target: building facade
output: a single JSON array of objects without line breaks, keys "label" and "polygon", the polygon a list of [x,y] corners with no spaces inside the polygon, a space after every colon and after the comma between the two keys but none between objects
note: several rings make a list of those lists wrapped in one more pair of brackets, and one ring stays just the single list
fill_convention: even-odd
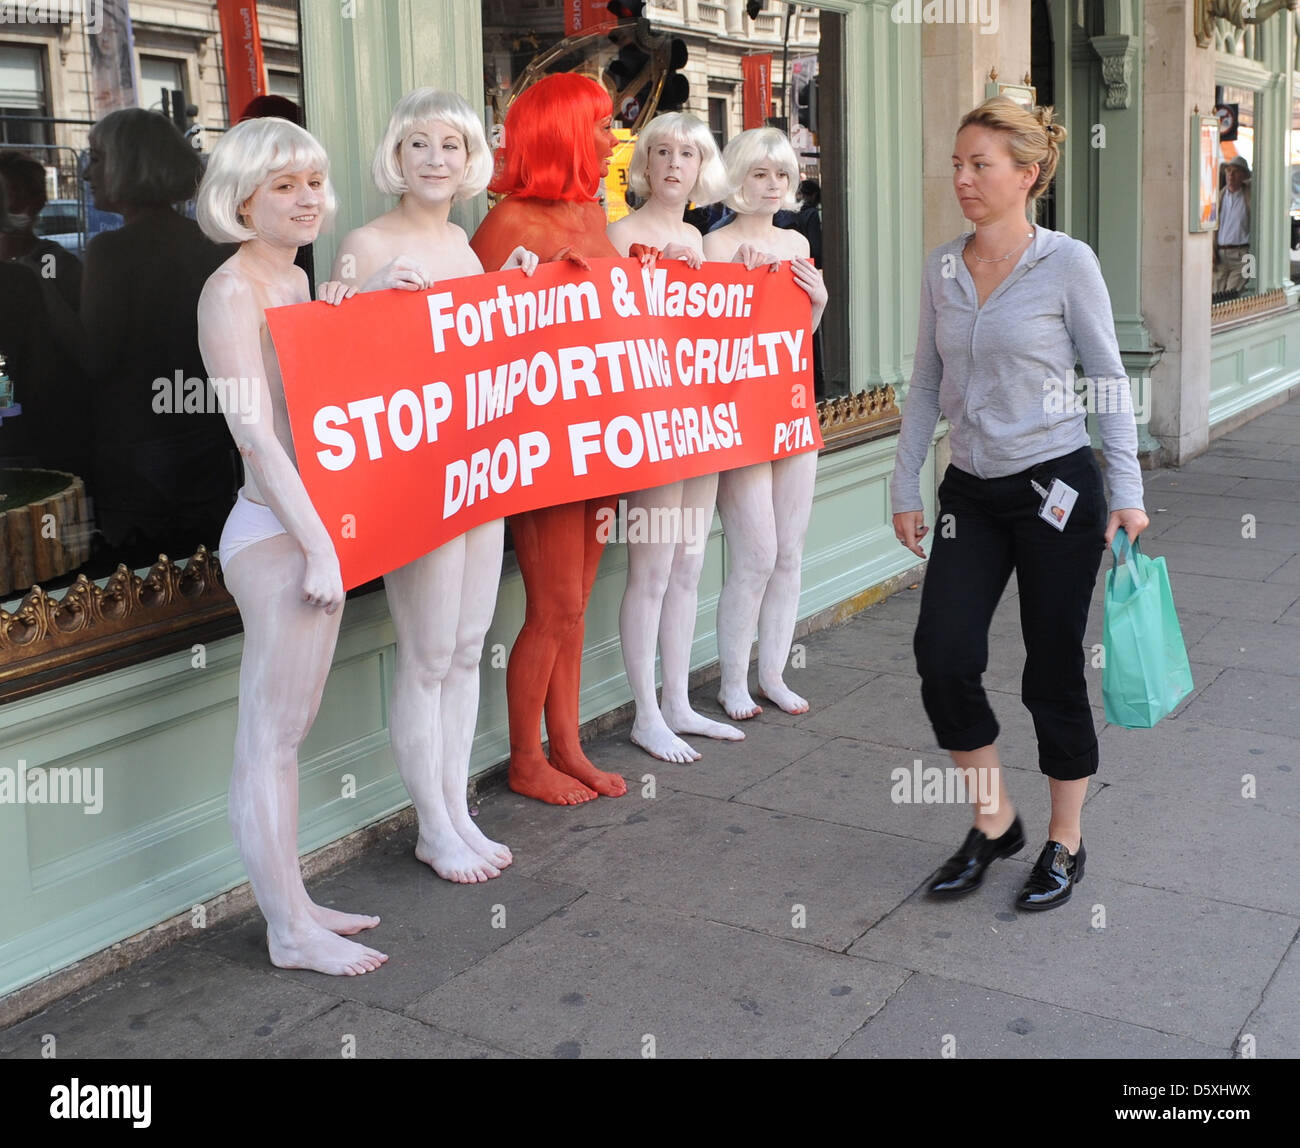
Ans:
[{"label": "building facade", "polygon": [[[1033,89],[1071,133],[1044,224],[1090,242],[1103,264],[1122,354],[1134,381],[1145,464],[1181,464],[1215,437],[1300,388],[1300,317],[1291,270],[1292,126],[1300,123],[1296,14],[1213,0],[1003,0],[936,3],[842,0],[793,5],[767,0],[752,18],[742,0],[656,0],[645,7],[653,28],[687,43],[688,109],[724,140],[742,128],[745,55],[770,53],[775,64],[769,118],[787,117],[786,78],[775,62],[816,56],[815,121],[803,158],[822,181],[826,276],[834,303],[825,324],[827,370],[844,396],[821,408],[825,439],[805,560],[800,617],[812,625],[859,609],[920,573],[893,535],[887,487],[914,348],[924,252],[966,228],[951,192],[949,151],[959,117],[1001,85]],[[103,808],[93,816],[69,805],[0,803],[0,992],[30,1008],[58,990],[57,971],[209,901],[245,881],[224,817],[241,646],[237,618],[208,557],[201,554],[122,577],[108,573],[37,592],[16,584],[0,604],[0,767],[102,769]],[[300,81],[307,125],[326,145],[342,209],[335,230],[316,243],[316,266],[328,266],[341,235],[390,206],[369,182],[370,157],[398,97],[419,84],[455,88],[492,117],[503,83],[565,33],[561,0],[482,0],[262,3],[258,4],[269,71],[288,95]],[[388,816],[408,803],[389,754],[386,715],[395,655],[384,595],[373,585],[350,596],[324,706],[302,756],[301,850],[308,853]],[[0,22],[0,112],[7,113],[4,146],[85,147],[73,123],[90,119],[82,30],[75,21],[44,27]],[[130,4],[140,102],[179,79],[203,127],[227,126],[214,3]],[[1215,233],[1193,229],[1192,175],[1203,166],[1193,118],[1222,108],[1237,132],[1210,160],[1241,154],[1251,165],[1250,273],[1245,286],[1213,298]],[[626,552],[610,546],[588,609],[582,717],[592,721],[629,701],[616,629]],[[514,558],[507,554],[496,618],[486,643],[474,770],[491,770],[507,755],[503,659],[522,621],[523,592]],[[715,663],[714,611],[727,560],[726,543],[715,522],[703,583],[693,666]],[[929,508],[946,457],[942,422],[923,482]],[[488,206],[484,200],[457,210],[471,229]],[[41,110],[50,124],[18,123],[11,111]]]}]

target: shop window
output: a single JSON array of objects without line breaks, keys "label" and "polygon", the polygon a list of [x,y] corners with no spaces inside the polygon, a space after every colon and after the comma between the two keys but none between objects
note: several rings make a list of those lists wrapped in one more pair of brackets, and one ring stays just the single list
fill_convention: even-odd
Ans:
[{"label": "shop window", "polygon": [[[743,58],[757,53],[771,56],[768,124],[786,130],[794,143],[803,179],[817,181],[828,226],[822,227],[822,207],[787,213],[778,223],[812,230],[812,215],[822,242],[821,262],[829,281],[842,282],[846,290],[833,292],[819,332],[816,368],[818,399],[848,394],[847,244],[843,229],[830,225],[843,217],[844,100],[837,84],[824,77],[842,77],[843,16],[801,4],[799,18],[791,20],[788,55],[781,50],[787,5],[767,2],[751,20],[738,8],[728,20],[728,5],[648,3],[643,10],[653,36],[682,42],[686,59],[676,71],[690,85],[682,103],[672,106],[704,121],[721,147],[740,125],[728,124],[728,103],[715,86],[730,84],[738,107],[744,86]],[[657,81],[656,65],[632,39],[633,26],[594,26],[606,6],[588,3],[584,18],[570,5],[482,0],[485,94],[490,131],[502,125],[509,102],[527,82],[550,71],[585,71],[617,89],[615,125],[630,144],[641,126],[658,110],[651,94]],[[624,197],[625,176],[615,163],[605,189],[607,213],[612,220],[628,210]],[[827,139],[836,141],[834,150],[825,148]],[[705,20],[705,9],[718,18]]]},{"label": "shop window", "polygon": [[1258,268],[1259,222],[1254,207],[1256,199],[1252,189],[1259,183],[1256,160],[1264,161],[1255,148],[1256,136],[1255,93],[1248,89],[1223,86],[1217,89],[1216,109],[1220,119],[1220,154],[1218,205],[1218,228],[1214,234],[1214,258],[1212,282],[1212,302],[1219,303],[1260,292]]},{"label": "shop window", "polygon": [[[83,80],[61,86],[57,115],[50,109],[44,49],[0,43],[0,174],[10,215],[0,241],[0,627],[0,700],[108,668],[238,629],[237,614],[210,559],[242,476],[239,461],[198,350],[195,307],[206,277],[234,250],[210,244],[187,215],[186,195],[173,205],[142,202],[140,170],[188,172],[243,110],[226,105],[245,89],[228,81],[216,1],[160,0],[136,40],[155,34],[154,22],[207,30],[169,39],[166,54],[139,53],[136,70],[98,66],[75,18],[65,68]],[[91,156],[90,131],[114,98],[113,82],[139,85],[117,101],[152,111],[181,144],[181,151]],[[301,65],[297,0],[263,0],[257,10],[261,31],[279,68],[266,78],[268,90],[299,99]],[[103,161],[121,173],[115,198],[104,193]],[[76,658],[76,642],[93,643],[94,660]],[[100,201],[84,175],[93,158]],[[182,91],[184,106],[174,107],[170,92]],[[107,105],[92,103],[95,91],[108,97]]]},{"label": "shop window", "polygon": [[1293,283],[1300,282],[1300,93],[1294,94],[1291,103],[1292,111],[1288,145],[1289,155],[1289,178],[1287,198],[1288,220],[1287,235],[1290,252],[1289,277]]}]

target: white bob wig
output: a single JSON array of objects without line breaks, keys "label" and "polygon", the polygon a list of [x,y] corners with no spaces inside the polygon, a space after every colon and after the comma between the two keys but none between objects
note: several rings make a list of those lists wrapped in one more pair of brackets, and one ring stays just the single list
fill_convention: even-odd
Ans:
[{"label": "white bob wig", "polygon": [[328,224],[337,209],[337,201],[328,177],[329,159],[322,145],[304,129],[285,119],[266,117],[239,122],[222,136],[213,151],[199,189],[196,205],[196,219],[204,234],[217,243],[242,243],[256,238],[256,232],[246,226],[240,215],[240,208],[273,174],[284,172],[320,172],[325,178],[322,225]]},{"label": "white bob wig", "polygon": [[487,142],[482,124],[468,103],[457,93],[422,87],[407,93],[396,105],[372,163],[372,173],[375,184],[384,193],[399,197],[409,189],[402,175],[398,155],[403,142],[412,131],[435,121],[445,124],[460,133],[466,148],[466,168],[462,183],[453,197],[455,202],[475,197],[485,189],[492,175],[494,159]]},{"label": "white bob wig", "polygon": [[701,159],[698,177],[689,197],[695,204],[706,205],[719,201],[728,190],[726,174],[718,148],[710,129],[698,118],[684,113],[670,112],[655,117],[639,135],[629,166],[629,185],[638,198],[647,199],[652,193],[647,177],[649,159],[652,149],[662,142],[668,141],[694,146]]},{"label": "white bob wig", "polygon": [[784,209],[797,206],[796,192],[801,176],[796,155],[788,137],[777,128],[765,127],[744,131],[730,140],[722,154],[729,188],[724,203],[730,208],[744,214],[753,213],[754,207],[743,199],[743,185],[750,172],[756,167],[768,165],[786,173],[788,177],[787,193],[781,205]]}]

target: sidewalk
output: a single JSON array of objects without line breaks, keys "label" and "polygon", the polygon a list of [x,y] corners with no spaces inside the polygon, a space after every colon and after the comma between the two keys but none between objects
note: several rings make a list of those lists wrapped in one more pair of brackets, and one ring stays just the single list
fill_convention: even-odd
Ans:
[{"label": "sidewalk", "polygon": [[[482,828],[514,849],[516,864],[484,886],[450,886],[413,858],[413,833],[402,834],[311,887],[319,903],[383,916],[381,927],[361,938],[390,954],[379,972],[342,979],[269,966],[260,915],[211,928],[0,1033],[0,1057],[39,1057],[43,1033],[56,1035],[58,1057],[339,1057],[351,1036],[357,1057],[639,1057],[652,1050],[658,1057],[938,1057],[948,1044],[958,1057],[1228,1058],[1248,1035],[1259,1058],[1300,1056],[1300,876],[1300,399],[1228,435],[1184,469],[1147,475],[1148,553],[1167,556],[1197,689],[1156,731],[1128,731],[1103,724],[1099,670],[1090,671],[1103,760],[1083,813],[1088,873],[1068,906],[1043,914],[1016,914],[1011,904],[1046,836],[1048,795],[1018,691],[1022,659],[1014,579],[994,620],[987,684],[1004,731],[999,745],[1030,841],[1019,857],[992,866],[982,889],[956,903],[930,903],[918,890],[964,837],[969,809],[893,803],[891,770],[946,763],[924,717],[910,647],[920,590],[905,590],[841,626],[806,638],[806,665],[788,679],[813,705],[802,718],[766,710],[739,744],[697,742],[705,757],[693,766],[654,762],[617,731],[588,747],[591,759],[628,777],[629,795],[570,809],[547,807],[500,789],[482,802]],[[1087,643],[1100,643],[1102,582],[1099,578]],[[1253,515],[1255,538],[1243,538],[1243,515]],[[707,687],[696,704],[718,712]],[[1242,797],[1247,773],[1258,795]]]}]

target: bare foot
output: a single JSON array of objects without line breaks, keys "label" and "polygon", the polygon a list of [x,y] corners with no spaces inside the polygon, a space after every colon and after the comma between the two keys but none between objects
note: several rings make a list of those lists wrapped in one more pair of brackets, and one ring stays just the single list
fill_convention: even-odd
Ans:
[{"label": "bare foot", "polygon": [[467,812],[462,816],[451,814],[452,823],[456,832],[469,847],[498,869],[503,869],[511,864],[513,860],[512,852],[507,846],[487,838],[478,828]]},{"label": "bare foot", "polygon": [[566,805],[576,805],[595,799],[598,795],[597,791],[578,780],[554,768],[538,750],[535,755],[512,754],[508,774],[508,785],[511,790],[522,795],[553,804]]},{"label": "bare foot", "polygon": [[800,714],[808,712],[810,707],[808,702],[785,686],[784,682],[779,678],[769,683],[760,682],[760,695],[769,699],[787,714]]},{"label": "bare foot", "polygon": [[712,720],[699,713],[687,704],[679,708],[671,703],[661,704],[661,712],[665,722],[671,730],[679,734],[698,735],[721,740],[742,740],[746,737],[742,731],[726,724]]},{"label": "bare foot", "polygon": [[297,931],[281,941],[276,941],[268,927],[268,947],[271,961],[275,966],[283,968],[303,968],[331,975],[360,975],[376,969],[388,959],[386,954],[340,937],[333,932],[313,922],[305,928]]},{"label": "bare foot", "polygon": [[718,698],[719,704],[732,720],[745,720],[753,717],[763,712],[761,706],[754,702],[746,687],[742,686],[733,690],[727,689],[720,691]]},{"label": "bare foot", "polygon": [[638,716],[630,732],[630,740],[652,756],[660,760],[677,763],[693,762],[700,759],[701,754],[675,735],[662,718],[657,716],[645,722]]},{"label": "bare foot", "polygon": [[621,775],[600,770],[595,767],[580,749],[569,752],[563,752],[552,746],[550,750],[550,763],[554,768],[588,786],[601,795],[611,797],[623,796],[627,791],[626,781]]},{"label": "bare foot", "polygon": [[312,901],[309,907],[309,913],[315,922],[331,932],[341,935],[351,935],[377,926],[380,922],[379,916],[346,913],[318,905]]},{"label": "bare foot", "polygon": [[415,850],[416,858],[431,866],[439,877],[457,883],[477,883],[499,876],[501,871],[474,850],[448,825],[445,830],[427,832],[422,826]]}]

